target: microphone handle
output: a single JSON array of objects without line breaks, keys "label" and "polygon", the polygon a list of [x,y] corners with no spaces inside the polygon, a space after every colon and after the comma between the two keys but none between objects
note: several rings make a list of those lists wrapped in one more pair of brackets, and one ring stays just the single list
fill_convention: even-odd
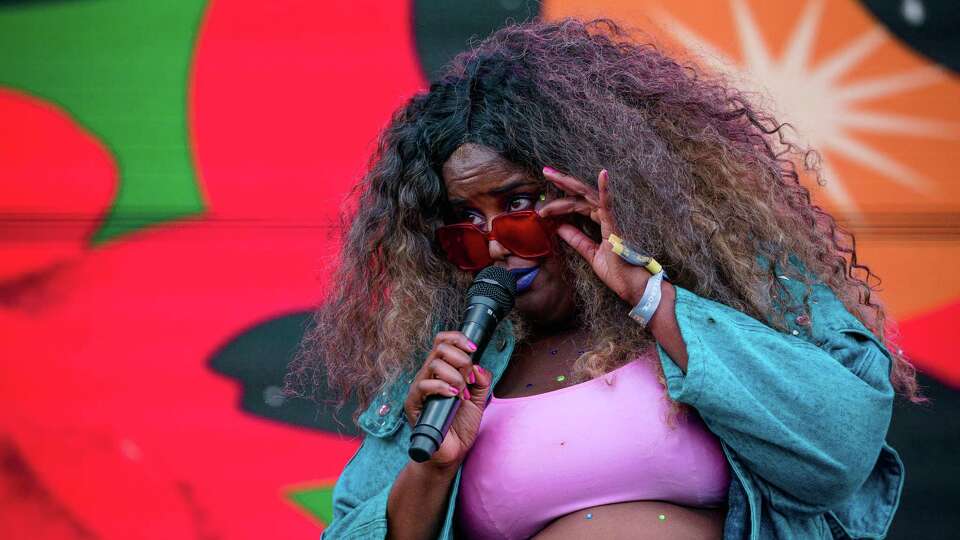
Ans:
[{"label": "microphone handle", "polygon": [[[409,454],[415,462],[426,462],[440,446],[461,403],[460,398],[433,394],[425,398],[422,412],[412,433]],[[474,296],[470,298],[460,330],[470,341],[477,345],[477,349],[470,357],[480,358],[498,323],[498,304],[492,299],[482,296]]]}]

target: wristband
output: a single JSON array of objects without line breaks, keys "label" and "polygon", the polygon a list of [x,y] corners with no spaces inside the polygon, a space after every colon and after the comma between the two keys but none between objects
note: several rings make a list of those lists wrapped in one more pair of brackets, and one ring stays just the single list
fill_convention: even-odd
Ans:
[{"label": "wristband", "polygon": [[662,295],[661,288],[661,284],[665,275],[662,269],[648,279],[643,295],[638,303],[628,314],[630,317],[643,327],[646,328],[660,304]]}]

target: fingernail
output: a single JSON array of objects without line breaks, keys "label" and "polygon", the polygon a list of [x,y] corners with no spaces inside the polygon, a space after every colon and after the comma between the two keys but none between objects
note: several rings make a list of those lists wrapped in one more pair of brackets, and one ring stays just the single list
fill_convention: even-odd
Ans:
[{"label": "fingernail", "polygon": [[477,345],[473,343],[474,342],[468,340],[468,348],[472,351],[476,351],[477,349]]},{"label": "fingernail", "polygon": [[478,375],[482,375],[484,373],[484,369],[482,366],[475,364],[474,367]]},{"label": "fingernail", "polygon": [[471,399],[471,396],[468,389],[465,388],[464,391],[464,399],[468,400]]},{"label": "fingernail", "polygon": [[543,168],[543,172],[550,174],[555,173],[558,171],[550,167],[546,166]]},{"label": "fingernail", "polygon": [[449,388],[451,392],[455,395],[459,394],[459,390],[455,387],[450,386]]},{"label": "fingernail", "polygon": [[470,374],[468,376],[468,381],[471,385],[476,383],[476,378],[475,371],[472,370]]}]

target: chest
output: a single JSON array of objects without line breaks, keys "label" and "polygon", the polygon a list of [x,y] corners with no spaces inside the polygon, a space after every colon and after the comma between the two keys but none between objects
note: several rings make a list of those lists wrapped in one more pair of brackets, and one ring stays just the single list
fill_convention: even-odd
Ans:
[{"label": "chest", "polygon": [[573,385],[573,369],[576,359],[576,355],[551,354],[552,350],[544,349],[535,353],[523,354],[519,353],[514,355],[493,391],[496,398],[511,398],[535,395],[553,391]]}]

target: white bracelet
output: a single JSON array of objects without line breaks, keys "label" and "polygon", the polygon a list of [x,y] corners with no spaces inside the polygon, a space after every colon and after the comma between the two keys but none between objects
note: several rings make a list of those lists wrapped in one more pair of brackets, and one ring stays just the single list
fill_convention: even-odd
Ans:
[{"label": "white bracelet", "polygon": [[662,297],[661,286],[665,273],[661,270],[648,279],[643,295],[637,305],[632,308],[628,315],[643,327],[647,326],[658,308]]}]

